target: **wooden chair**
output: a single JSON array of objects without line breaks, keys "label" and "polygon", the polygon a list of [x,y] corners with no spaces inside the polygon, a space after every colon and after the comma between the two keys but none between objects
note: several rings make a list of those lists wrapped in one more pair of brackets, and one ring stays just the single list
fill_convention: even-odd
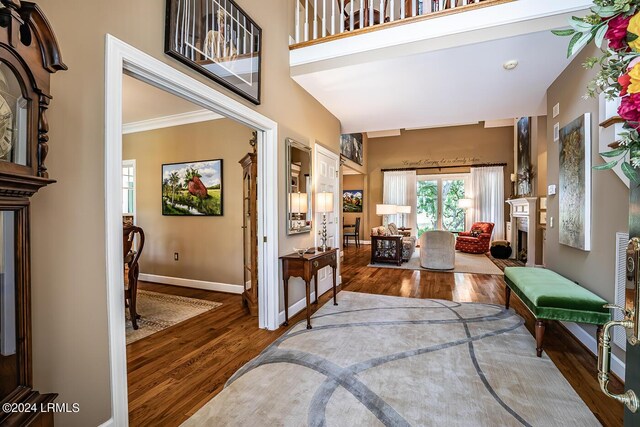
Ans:
[{"label": "wooden chair", "polygon": [[[380,0],[373,0],[373,11],[370,10],[369,6],[370,0],[364,0],[364,11],[360,10],[360,1],[358,0],[345,0],[343,13],[344,15],[344,25],[345,31],[349,31],[351,27],[351,9],[350,5],[351,1],[354,1],[353,24],[354,30],[360,28],[360,22],[363,18],[363,27],[368,27],[370,24],[370,13],[373,13],[373,24],[377,25],[384,22],[388,22],[389,17],[387,14],[389,0],[384,0],[382,13],[375,7],[380,5]],[[338,0],[340,7],[340,0]]]},{"label": "wooden chair", "polygon": [[360,228],[361,218],[356,218],[355,226],[353,228],[355,229],[351,232],[344,232],[343,234],[344,246],[348,247],[349,238],[351,237],[354,238],[356,248],[359,248],[360,246],[359,232]]},{"label": "wooden chair", "polygon": [[[137,313],[136,303],[137,295],[137,285],[139,273],[139,264],[138,262],[144,247],[145,239],[144,231],[139,227],[132,225],[123,225],[123,248],[125,273],[127,280],[125,280],[125,305],[128,305],[134,331],[138,329],[137,321],[140,317]],[[137,239],[137,248],[134,249],[133,244]]]}]

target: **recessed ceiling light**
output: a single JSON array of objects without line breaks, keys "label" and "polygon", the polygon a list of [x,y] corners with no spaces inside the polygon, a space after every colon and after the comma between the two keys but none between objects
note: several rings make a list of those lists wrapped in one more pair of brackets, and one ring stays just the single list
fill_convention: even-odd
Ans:
[{"label": "recessed ceiling light", "polygon": [[513,70],[518,66],[518,61],[516,60],[511,60],[509,61],[508,61],[503,64],[503,68],[508,71]]}]

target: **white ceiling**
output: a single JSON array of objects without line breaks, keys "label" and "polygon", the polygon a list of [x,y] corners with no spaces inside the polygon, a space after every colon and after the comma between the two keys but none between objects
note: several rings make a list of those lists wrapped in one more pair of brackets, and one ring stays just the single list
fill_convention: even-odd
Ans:
[{"label": "white ceiling", "polygon": [[164,117],[195,112],[201,112],[203,108],[168,92],[164,91],[132,77],[125,75],[123,77],[123,124],[128,124],[147,121]]},{"label": "white ceiling", "polygon": [[[344,133],[377,131],[434,126],[450,123],[465,123],[523,116],[546,115],[546,90],[569,63],[566,54],[568,40],[544,31],[408,56],[329,69],[293,76],[299,83],[341,121]],[[519,60],[519,66],[513,71],[505,71],[502,64],[511,59]]]}]

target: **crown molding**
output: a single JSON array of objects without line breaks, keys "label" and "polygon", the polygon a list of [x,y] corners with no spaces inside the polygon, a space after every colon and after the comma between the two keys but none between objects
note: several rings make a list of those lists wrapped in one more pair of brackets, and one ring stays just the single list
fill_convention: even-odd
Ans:
[{"label": "crown molding", "polygon": [[223,116],[204,109],[191,112],[183,113],[134,122],[123,124],[123,134],[129,134],[154,130],[158,129],[171,127],[208,121],[221,119]]}]

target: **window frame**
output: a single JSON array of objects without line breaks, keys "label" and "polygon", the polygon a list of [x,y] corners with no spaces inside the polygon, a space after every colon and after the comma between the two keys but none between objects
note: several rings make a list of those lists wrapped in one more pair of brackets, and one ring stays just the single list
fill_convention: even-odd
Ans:
[{"label": "window frame", "polygon": [[[438,199],[437,208],[437,217],[436,230],[442,230],[449,231],[453,233],[458,233],[461,231],[455,231],[445,230],[443,226],[444,205],[443,190],[443,181],[456,180],[464,180],[464,185],[465,197],[468,197],[471,193],[471,173],[454,173],[452,174],[442,174],[420,175],[417,176],[417,181],[437,181],[437,195]],[[462,231],[469,229],[469,217],[468,212],[464,212],[464,228]],[[419,232],[419,225],[417,221],[418,209],[416,197],[416,228]]]},{"label": "window frame", "polygon": [[132,190],[133,196],[133,200],[132,213],[122,211],[123,216],[129,215],[133,216],[134,224],[136,223],[137,213],[137,170],[136,159],[130,159],[128,160],[122,160],[122,175],[124,178],[124,168],[132,168],[133,172],[132,174],[133,178],[133,188],[131,189],[125,186],[124,182],[121,183],[122,190]]}]

